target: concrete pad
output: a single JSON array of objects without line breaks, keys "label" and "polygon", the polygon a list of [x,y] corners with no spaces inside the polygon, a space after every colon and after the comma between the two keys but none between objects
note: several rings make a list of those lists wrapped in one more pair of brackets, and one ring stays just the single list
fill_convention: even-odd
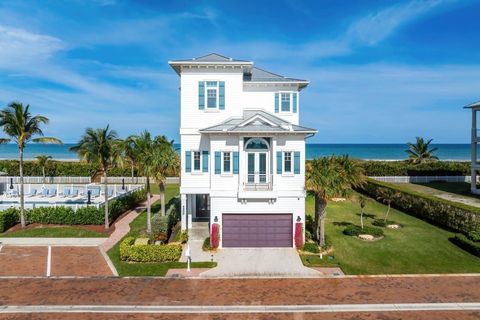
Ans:
[{"label": "concrete pad", "polygon": [[319,271],[304,267],[296,250],[292,248],[243,248],[239,249],[235,248],[223,249],[218,251],[213,260],[218,263],[217,267],[205,272],[200,275],[202,277],[231,277],[260,276],[264,277],[272,276],[277,277],[281,276],[300,277],[320,276]]},{"label": "concrete pad", "polygon": [[52,262],[51,276],[111,276],[113,275],[112,271],[101,253],[98,247],[65,247],[52,247]]},{"label": "concrete pad", "polygon": [[0,276],[46,276],[47,270],[47,263],[48,247],[19,247],[3,246],[0,252]]}]

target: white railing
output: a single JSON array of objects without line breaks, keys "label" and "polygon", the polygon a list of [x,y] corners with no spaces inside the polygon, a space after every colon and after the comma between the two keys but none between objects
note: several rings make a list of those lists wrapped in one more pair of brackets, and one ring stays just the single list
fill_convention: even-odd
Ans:
[{"label": "white railing", "polygon": [[442,181],[452,183],[466,182],[469,183],[471,182],[471,176],[371,176],[370,178],[378,181],[396,183],[428,183],[436,181]]},{"label": "white railing", "polygon": [[262,175],[260,174],[252,174],[250,178],[254,178],[250,180],[256,181],[258,182],[248,182],[248,175],[247,178],[247,182],[243,182],[243,189],[246,191],[261,191],[272,190],[273,188],[273,175],[269,174]]},{"label": "white railing", "polygon": [[[66,176],[50,177],[45,177],[45,179],[40,176],[24,176],[24,183],[39,184],[43,184],[44,182],[48,184],[72,184],[70,183],[86,184],[91,183],[91,177],[70,177]],[[20,177],[16,176],[0,176],[0,183],[11,183],[16,184],[20,183]]]}]

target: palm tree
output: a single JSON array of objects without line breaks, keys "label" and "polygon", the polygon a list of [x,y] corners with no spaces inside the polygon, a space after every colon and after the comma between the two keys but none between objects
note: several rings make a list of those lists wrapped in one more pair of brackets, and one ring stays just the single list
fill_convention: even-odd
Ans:
[{"label": "palm tree", "polygon": [[408,155],[410,163],[411,162],[414,164],[419,164],[430,161],[436,160],[440,159],[434,155],[434,152],[438,150],[438,148],[433,148],[429,149],[430,144],[434,139],[430,139],[427,141],[420,137],[416,137],[416,143],[412,143],[408,142],[407,145],[410,148],[406,152]]},{"label": "palm tree", "polygon": [[365,180],[363,169],[359,166],[358,162],[351,159],[347,156],[329,156],[331,157],[317,158],[307,163],[306,178],[306,187],[315,197],[315,224],[314,236],[321,246],[325,245],[325,228],[326,208],[329,199],[336,197],[342,197],[348,195],[352,188],[362,185]]},{"label": "palm tree", "polygon": [[122,143],[118,136],[117,132],[109,129],[109,124],[104,128],[99,128],[97,129],[87,128],[85,132],[78,143],[70,148],[70,150],[77,153],[82,161],[95,164],[98,170],[103,173],[104,181],[104,196],[105,202],[104,206],[105,214],[105,229],[109,228],[108,194],[108,171],[121,163],[121,145]]},{"label": "palm tree", "polygon": [[[124,147],[123,145],[124,150],[125,164],[129,165],[131,170],[131,182],[134,183],[135,171],[135,169],[138,165],[138,151],[136,147],[135,146],[135,136],[128,136],[124,141]],[[137,178],[137,184],[138,182],[138,176]]]},{"label": "palm tree", "polygon": [[132,141],[133,141],[139,167],[139,173],[146,177],[147,204],[147,232],[151,234],[151,188],[150,179],[154,174],[154,145],[155,143],[151,136],[149,132],[145,130],[140,135],[131,137]]},{"label": "palm tree", "polygon": [[52,159],[52,157],[51,156],[43,155],[38,155],[40,156],[36,156],[36,158],[38,165],[42,168],[43,184],[47,183],[46,182],[46,166],[50,159]]},{"label": "palm tree", "polygon": [[364,229],[363,218],[364,213],[364,209],[366,205],[366,198],[364,196],[360,196],[359,198],[359,202],[361,209],[360,217],[361,227],[362,231]]},{"label": "palm tree", "polygon": [[161,212],[162,216],[165,216],[165,197],[166,177],[169,175],[175,175],[178,173],[179,163],[179,157],[173,146],[174,142],[173,140],[169,141],[165,136],[157,136],[155,139],[152,161],[154,178],[159,187],[160,196],[161,204]]},{"label": "palm tree", "polygon": [[389,213],[391,209],[391,204],[392,200],[390,194],[387,192],[382,192],[377,198],[377,200],[382,202],[385,204],[387,204],[387,210],[384,216],[384,220],[385,224],[387,222]]},{"label": "palm tree", "polygon": [[[48,124],[49,120],[47,117],[40,115],[32,116],[29,110],[31,106],[27,105],[25,106],[19,102],[11,102],[7,107],[0,111],[0,126],[6,135],[10,137],[9,139],[1,139],[2,143],[13,141],[17,144],[19,151],[20,194],[20,218],[22,228],[25,227],[24,208],[24,183],[23,172],[24,150],[28,142],[40,143],[62,143],[59,139],[51,137],[44,137],[41,127],[42,124]],[[34,136],[40,136],[35,139]]]}]

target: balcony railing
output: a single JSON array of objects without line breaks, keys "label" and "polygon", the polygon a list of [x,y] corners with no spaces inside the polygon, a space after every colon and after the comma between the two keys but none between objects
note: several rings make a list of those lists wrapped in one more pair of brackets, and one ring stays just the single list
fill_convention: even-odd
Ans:
[{"label": "balcony railing", "polygon": [[243,190],[246,191],[265,191],[272,190],[273,186],[272,182],[273,176],[274,175],[268,174],[250,174],[248,175],[247,176],[247,181],[243,183]]}]

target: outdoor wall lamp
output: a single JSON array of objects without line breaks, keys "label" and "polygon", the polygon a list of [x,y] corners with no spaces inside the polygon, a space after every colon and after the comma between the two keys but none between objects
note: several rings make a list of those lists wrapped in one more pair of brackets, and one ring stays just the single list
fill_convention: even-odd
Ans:
[{"label": "outdoor wall lamp", "polygon": [[216,215],[214,218],[214,222],[218,222],[218,217]]},{"label": "outdoor wall lamp", "polygon": [[298,215],[296,221],[299,222],[301,222],[301,217],[299,216]]}]

